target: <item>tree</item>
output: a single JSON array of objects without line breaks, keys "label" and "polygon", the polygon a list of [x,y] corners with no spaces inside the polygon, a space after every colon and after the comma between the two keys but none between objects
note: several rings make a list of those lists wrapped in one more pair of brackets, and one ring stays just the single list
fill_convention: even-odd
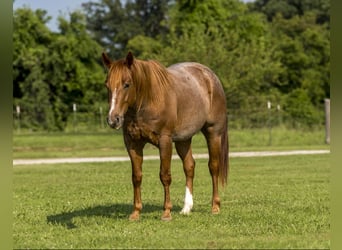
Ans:
[{"label": "tree", "polygon": [[308,92],[303,89],[298,88],[292,91],[287,95],[285,100],[286,104],[284,108],[287,116],[291,118],[290,121],[292,121],[292,127],[298,127],[301,125],[307,125],[312,127],[318,124],[321,119],[320,114],[315,108],[312,104],[309,95],[308,97]]},{"label": "tree", "polygon": [[[272,84],[276,88],[285,95],[296,96],[299,90],[304,91],[309,99],[313,109],[317,111],[314,115],[311,111],[312,116],[317,118],[319,113],[322,115],[324,99],[330,97],[330,44],[329,31],[324,26],[315,24],[316,17],[313,13],[303,14],[302,17],[296,16],[290,19],[285,19],[278,15],[273,19],[272,26],[275,46],[276,46],[274,55],[281,63],[282,71],[279,75],[278,80]],[[284,104],[290,106],[298,103],[292,101]],[[311,123],[313,118],[307,120]],[[293,109],[293,107],[288,108]]]},{"label": "tree", "polygon": [[[296,97],[301,100],[310,101],[311,109],[302,121],[306,120],[308,124],[312,124],[314,119],[317,123],[323,110],[323,105],[324,99],[330,97],[330,0],[257,0],[249,4],[250,10],[264,13],[270,23],[274,50],[272,57],[281,64],[281,70],[276,80],[272,83],[272,87],[278,89],[284,97],[284,104],[289,115],[293,117],[299,117],[289,110],[298,110],[302,107],[304,113],[310,109],[306,107],[310,104],[301,105],[297,102],[293,101]],[[302,99],[304,91],[306,97]],[[293,107],[293,105],[298,105],[298,107]],[[310,114],[311,118],[306,117]]]},{"label": "tree", "polygon": [[99,2],[89,2],[82,5],[86,13],[87,19],[87,28],[92,34],[95,40],[110,52],[114,58],[121,58],[126,52],[126,46],[129,40],[139,35],[155,38],[159,36],[162,36],[168,32],[166,28],[161,22],[166,19],[166,14],[169,0],[127,0],[123,6],[121,0],[102,0]]},{"label": "tree", "polygon": [[270,22],[278,14],[282,14],[283,18],[290,19],[295,16],[303,16],[305,13],[312,12],[316,15],[316,22],[319,24],[330,23],[330,0],[257,0],[249,4],[251,10],[253,10],[264,13],[267,17]]},{"label": "tree", "polygon": [[71,108],[74,103],[86,105],[94,105],[100,102],[105,102],[106,98],[106,94],[105,89],[102,83],[104,82],[103,70],[100,63],[100,56],[102,49],[89,35],[86,30],[86,26],[85,17],[79,12],[70,13],[70,22],[59,16],[59,23],[60,33],[51,44],[51,53],[48,67],[50,72],[49,81],[53,95],[53,102],[55,105],[55,113],[58,118],[58,127],[61,129],[65,127],[68,117],[72,110]]},{"label": "tree", "polygon": [[28,115],[23,116],[22,122],[23,126],[29,126],[34,129],[39,127],[45,129],[51,129],[54,123],[54,119],[50,103],[50,97],[49,86],[44,81],[47,75],[44,68],[47,63],[49,52],[47,48],[52,39],[52,35],[46,26],[46,22],[50,19],[46,16],[46,12],[42,10],[33,11],[27,8],[17,9],[14,13],[14,24],[13,41],[14,45],[13,60],[13,90],[14,104],[21,106],[21,112]]},{"label": "tree", "polygon": [[103,85],[104,79],[103,70],[100,63],[101,48],[87,33],[85,25],[85,18],[82,14],[75,12],[70,14],[70,22],[60,16],[60,33],[53,33],[46,26],[46,12],[42,10],[33,11],[27,8],[15,10],[14,17],[14,30],[13,34],[14,46],[14,60],[13,64],[14,80],[14,94],[15,105],[21,105],[21,110],[27,115],[23,115],[23,126],[34,129],[55,130],[64,130],[68,117],[72,110],[72,102],[81,103],[85,105],[94,105],[100,102],[106,102],[106,92]]}]

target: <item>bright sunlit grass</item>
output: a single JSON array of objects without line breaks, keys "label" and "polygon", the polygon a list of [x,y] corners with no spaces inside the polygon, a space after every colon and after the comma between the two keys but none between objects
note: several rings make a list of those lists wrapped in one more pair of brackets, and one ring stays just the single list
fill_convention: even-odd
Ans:
[{"label": "bright sunlit grass", "polygon": [[131,181],[130,163],[100,163],[27,166],[14,166],[13,171],[13,238],[14,248],[80,248],[84,249],[95,248],[190,248],[194,249],[213,248],[287,248],[330,248],[330,205],[329,192],[330,154],[323,155],[246,158],[232,158],[228,187],[221,191],[221,213],[215,216],[210,214],[211,182],[206,160],[197,160],[194,187],[194,210],[188,217],[179,214],[183,204],[185,180],[181,162],[177,160],[172,162],[172,172],[171,199],[173,203],[173,221],[164,223],[161,219],[163,200],[163,189],[159,179],[159,161],[145,161],[143,168],[144,174],[142,188],[143,209],[140,222],[128,222],[128,217],[131,211],[133,195]]}]

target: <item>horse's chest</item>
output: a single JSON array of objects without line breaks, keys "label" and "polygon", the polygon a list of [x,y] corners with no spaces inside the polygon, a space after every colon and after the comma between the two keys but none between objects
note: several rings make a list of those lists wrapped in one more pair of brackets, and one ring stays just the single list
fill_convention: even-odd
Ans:
[{"label": "horse's chest", "polygon": [[159,143],[159,135],[152,127],[145,123],[136,121],[130,119],[126,124],[126,133],[134,140],[141,140],[149,142],[157,146]]}]

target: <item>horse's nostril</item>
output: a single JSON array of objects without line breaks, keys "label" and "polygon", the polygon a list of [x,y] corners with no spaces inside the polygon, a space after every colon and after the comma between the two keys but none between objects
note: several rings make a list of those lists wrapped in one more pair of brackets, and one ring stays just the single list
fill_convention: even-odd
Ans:
[{"label": "horse's nostril", "polygon": [[107,124],[111,125],[111,121],[109,117],[107,117]]},{"label": "horse's nostril", "polygon": [[110,127],[118,129],[121,128],[121,127],[123,123],[124,118],[123,117],[119,115],[114,115],[116,116],[108,116],[107,118],[107,122]]}]

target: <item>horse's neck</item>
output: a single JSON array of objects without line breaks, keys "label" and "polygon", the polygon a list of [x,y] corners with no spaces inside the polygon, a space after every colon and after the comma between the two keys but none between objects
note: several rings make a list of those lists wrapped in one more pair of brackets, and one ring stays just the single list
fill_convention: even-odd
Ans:
[{"label": "horse's neck", "polygon": [[162,119],[162,116],[168,113],[169,113],[173,112],[176,107],[176,98],[177,100],[175,93],[172,91],[167,92],[169,93],[165,93],[161,102],[156,103],[146,102],[148,101],[143,101],[140,107],[138,107],[137,103],[131,107],[129,109],[127,113],[128,114],[133,118],[134,116],[134,120],[142,120],[147,121],[150,119]]}]

